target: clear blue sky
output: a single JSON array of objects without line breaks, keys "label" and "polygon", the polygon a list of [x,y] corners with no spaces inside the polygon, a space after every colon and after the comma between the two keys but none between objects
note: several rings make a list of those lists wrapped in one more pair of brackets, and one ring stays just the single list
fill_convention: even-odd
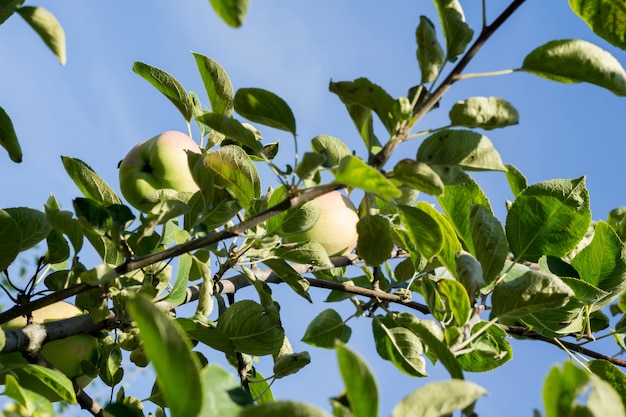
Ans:
[{"label": "clear blue sky", "polygon": [[[309,148],[309,140],[317,134],[329,134],[342,139],[362,157],[362,145],[339,99],[328,91],[328,82],[367,77],[395,96],[406,95],[407,88],[419,82],[414,33],[421,14],[437,20],[431,1],[370,1],[296,2],[269,0],[253,1],[242,29],[231,29],[216,17],[207,1],[161,2],[138,0],[120,6],[109,2],[46,2],[42,5],[54,13],[65,29],[68,47],[67,66],[61,67],[37,36],[17,15],[0,26],[0,104],[10,115],[23,145],[24,163],[15,165],[0,151],[0,207],[27,206],[41,209],[52,192],[63,207],[70,209],[72,199],[81,195],[62,168],[60,155],[82,158],[118,191],[116,164],[135,143],[166,130],[186,130],[184,120],[170,102],[131,70],[133,62],[141,61],[167,70],[208,104],[191,51],[211,56],[227,70],[235,87],[259,87],[273,91],[289,103],[296,117],[300,150]],[[621,174],[626,147],[623,140],[623,118],[626,100],[596,86],[559,84],[521,73],[493,78],[477,78],[458,83],[441,102],[441,109],[428,115],[419,129],[432,128],[447,124],[447,111],[453,102],[475,95],[504,97],[520,110],[520,125],[487,133],[506,163],[515,164],[532,183],[548,179],[586,176],[594,219],[605,219],[610,209],[626,204]],[[626,64],[626,53],[612,47],[597,37],[570,11],[565,1],[528,1],[483,50],[467,71],[480,72],[519,67],[526,53],[552,39],[578,38],[596,42]],[[567,359],[557,348],[530,341],[513,341],[514,360],[492,373],[466,375],[491,393],[477,403],[480,416],[531,416],[533,407],[543,409],[541,398],[543,379],[551,365]],[[337,370],[334,352],[308,347],[298,341],[311,319],[322,309],[334,306],[346,317],[351,309],[323,303],[325,292],[312,290],[315,304],[290,300],[290,293],[276,288],[276,298],[283,306],[284,324],[296,351],[309,350],[314,362],[297,375],[276,382],[273,387],[276,398],[303,400],[328,410],[327,399],[340,393],[342,386]],[[375,355],[369,319],[351,320],[353,335],[349,345],[369,359],[381,389],[381,416],[389,415],[395,403],[425,382],[448,378],[441,365],[428,367],[432,379],[409,379]],[[502,220],[506,199],[512,198],[503,173],[489,173],[476,176]],[[282,161],[290,161],[292,146],[288,134],[259,126],[267,141],[281,140]],[[134,377],[126,392],[144,398],[146,377]],[[469,23],[480,23],[479,2],[464,2]],[[397,151],[403,156],[416,154],[417,142],[408,142]],[[488,1],[490,18],[494,18],[503,1]],[[272,176],[264,176],[264,188],[277,185]],[[264,358],[259,368],[269,375],[270,361]],[[80,260],[88,264],[97,262],[86,253]],[[209,361],[221,361],[220,353],[212,353]],[[609,345],[605,352],[615,354],[618,347]]]}]

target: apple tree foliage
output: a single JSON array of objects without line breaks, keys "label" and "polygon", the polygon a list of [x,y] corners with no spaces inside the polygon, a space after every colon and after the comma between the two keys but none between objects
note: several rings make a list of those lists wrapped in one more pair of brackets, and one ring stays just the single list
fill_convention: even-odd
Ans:
[{"label": "apple tree foliage", "polygon": [[[470,380],[473,372],[489,372],[513,358],[509,335],[554,343],[576,359],[551,369],[543,386],[544,416],[626,416],[626,376],[620,368],[624,362],[583,347],[583,343],[612,333],[619,349],[625,349],[626,318],[626,209],[614,209],[606,220],[592,220],[585,178],[554,179],[530,185],[520,170],[502,161],[487,132],[519,123],[513,104],[500,97],[470,97],[450,107],[448,126],[417,126],[428,111],[440,111],[439,100],[454,84],[474,75],[464,72],[468,63],[526,0],[513,0],[495,20],[471,28],[459,0],[433,0],[439,16],[419,18],[415,34],[421,78],[398,98],[366,78],[330,83],[329,90],[341,101],[364,143],[353,151],[340,139],[322,134],[311,139],[309,148],[286,167],[273,162],[280,144],[262,139],[263,126],[279,129],[296,139],[298,124],[288,104],[270,90],[233,87],[225,69],[207,55],[192,53],[206,91],[192,93],[164,69],[136,61],[132,70],[168,98],[188,123],[199,126],[202,155],[189,154],[189,168],[201,190],[189,197],[170,190],[159,195],[157,205],[145,214],[130,208],[86,162],[64,155],[62,164],[81,194],[73,200],[73,211],[62,210],[53,194],[40,209],[21,207],[0,210],[0,271],[16,305],[0,313],[1,323],[69,297],[89,315],[0,333],[1,353],[22,351],[30,364],[2,364],[3,394],[14,402],[5,415],[54,415],[53,401],[79,405],[93,415],[140,416],[151,406],[155,416],[328,416],[327,411],[295,401],[275,401],[270,387],[272,379],[292,377],[310,362],[309,352],[294,352],[281,324],[282,309],[268,284],[288,285],[296,296],[310,301],[309,287],[327,288],[330,301],[354,304],[354,316],[369,317],[377,353],[399,372],[426,379],[431,366],[444,366],[451,379],[423,385],[394,406],[391,417],[434,416],[480,413],[480,398],[488,393]],[[314,348],[334,349],[345,390],[330,402],[333,416],[376,417],[380,411],[376,377],[351,343],[350,321],[331,307],[312,318],[301,339]],[[525,72],[560,83],[588,82],[626,97],[626,72],[612,55],[588,41],[550,39],[519,60],[520,67],[507,72]],[[281,245],[281,235],[310,229],[317,219],[301,205],[325,193],[341,188],[359,197],[358,251],[348,256],[329,258],[317,241]],[[87,331],[100,337],[99,362],[82,364],[85,373],[97,378],[116,392],[107,406],[101,406],[67,377],[52,369],[39,351],[46,342]],[[598,36],[626,50],[626,7],[618,0],[569,0],[569,6]],[[44,9],[6,0],[0,2],[0,24],[15,13],[25,19],[64,63],[64,33],[55,18]],[[470,174],[477,171],[497,171],[505,175],[515,198],[507,203],[506,219],[497,219],[481,187]],[[137,367],[152,366],[156,377],[151,397],[142,401],[126,394],[120,385],[127,370],[120,366],[125,353]],[[34,247],[46,248],[26,289],[12,287],[8,269],[22,253]],[[243,24],[248,0],[210,0],[217,14],[233,28]],[[0,108],[0,143],[14,162],[22,160],[20,146],[9,116]],[[102,259],[98,266],[82,265],[78,255],[90,245]],[[225,355],[233,370],[207,363],[205,353]],[[258,166],[267,165],[275,175],[276,184],[262,184]],[[273,375],[260,375],[252,359],[273,363]],[[171,314],[177,307],[192,303],[196,311],[185,318]],[[413,153],[391,165],[393,153],[400,144]],[[253,287],[256,296],[248,299],[237,296],[242,287]],[[435,196],[439,210],[420,197],[424,195]],[[32,375],[41,382],[34,385],[18,375]]]}]

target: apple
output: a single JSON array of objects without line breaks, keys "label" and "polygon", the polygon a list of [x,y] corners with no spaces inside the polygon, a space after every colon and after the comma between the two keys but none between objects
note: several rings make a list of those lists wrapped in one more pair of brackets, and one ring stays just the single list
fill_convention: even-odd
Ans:
[{"label": "apple", "polygon": [[358,236],[356,226],[359,219],[356,209],[350,200],[343,194],[337,191],[332,191],[313,200],[310,203],[318,204],[320,209],[319,217],[312,228],[302,233],[287,236],[283,238],[283,242],[290,243],[314,240],[322,245],[329,256],[341,256],[349,254],[354,248],[356,244]]},{"label": "apple", "polygon": [[200,154],[200,148],[190,137],[183,133],[176,131],[167,131],[156,136],[141,142],[131,149],[119,165],[119,175],[120,187],[122,194],[129,204],[141,211],[148,212],[158,201],[157,190],[174,190],[180,193],[194,193],[200,189],[194,180],[188,165],[187,151]]},{"label": "apple", "polygon": [[[90,376],[85,374],[81,366],[81,361],[87,361],[96,366],[99,358],[99,343],[97,338],[88,334],[79,334],[45,343],[40,352],[54,367],[58,369],[71,379],[76,379],[79,386],[85,387],[94,379]],[[42,323],[64,319],[84,314],[80,309],[67,302],[57,302],[34,311],[32,315],[33,322]],[[26,364],[26,361],[19,351],[0,355],[0,364]],[[2,325],[3,330],[14,330],[25,326],[27,322],[25,317],[21,316]]]}]

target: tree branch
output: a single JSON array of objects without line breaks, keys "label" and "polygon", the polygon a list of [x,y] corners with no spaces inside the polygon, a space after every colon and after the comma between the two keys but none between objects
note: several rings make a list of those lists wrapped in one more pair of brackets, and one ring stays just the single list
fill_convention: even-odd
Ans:
[{"label": "tree branch", "polygon": [[380,168],[386,163],[397,146],[406,139],[413,125],[428,113],[439,101],[457,80],[462,72],[486,42],[495,32],[526,0],[514,0],[491,24],[484,27],[476,40],[434,92],[422,103],[409,121],[404,122],[398,130],[397,134],[392,137],[377,154],[373,155],[369,162],[373,167]]}]

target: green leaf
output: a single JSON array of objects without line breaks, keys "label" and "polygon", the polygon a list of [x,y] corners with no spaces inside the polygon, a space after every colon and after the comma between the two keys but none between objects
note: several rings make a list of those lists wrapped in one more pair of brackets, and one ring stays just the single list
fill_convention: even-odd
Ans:
[{"label": "green leaf", "polygon": [[539,271],[530,270],[517,278],[509,281],[504,281],[495,286],[492,296],[492,315],[496,317],[520,317],[528,313],[535,312],[546,309],[556,309],[565,305],[574,295],[573,290],[555,275]]},{"label": "green leaf", "polygon": [[515,197],[528,186],[527,179],[514,165],[510,164],[504,164],[507,170],[506,175],[507,181],[509,185],[514,196]]},{"label": "green leaf", "polygon": [[463,169],[471,171],[483,171],[487,170],[506,171],[498,153],[489,139],[485,136],[469,130],[441,130],[425,139],[420,146],[417,153],[416,160],[429,164],[440,176],[445,175],[445,171],[457,166]]},{"label": "green leaf", "polygon": [[246,15],[249,3],[249,0],[210,0],[210,3],[215,11],[221,19],[231,27],[237,27],[241,26]]},{"label": "green leaf", "polygon": [[229,117],[232,113],[234,97],[233,96],[233,87],[229,78],[225,70],[215,61],[208,57],[198,53],[192,53],[194,57],[206,91],[211,104],[212,112]]},{"label": "green leaf", "polygon": [[440,295],[447,300],[447,305],[456,322],[460,326],[465,325],[469,319],[472,311],[471,303],[465,285],[458,281],[449,279],[442,279],[437,282],[437,289]]},{"label": "green leaf", "polygon": [[62,156],[62,162],[67,173],[74,182],[85,197],[90,198],[106,205],[117,204],[122,203],[119,197],[113,189],[89,166],[81,160],[74,158]]},{"label": "green leaf", "polygon": [[465,182],[455,185],[445,185],[443,196],[438,196],[437,200],[440,205],[443,212],[448,220],[454,228],[457,234],[463,241],[468,250],[473,253],[474,250],[470,220],[470,213],[473,205],[482,205],[491,213],[490,202],[478,184],[469,177]]},{"label": "green leaf", "polygon": [[598,221],[595,226],[593,240],[578,253],[571,262],[573,267],[578,271],[581,280],[610,293],[607,297],[596,302],[594,308],[598,309],[608,304],[620,295],[626,287],[626,250],[620,238],[606,222]]},{"label": "green leaf", "polygon": [[401,195],[401,191],[379,171],[369,165],[361,159],[355,156],[350,156],[343,157],[335,176],[335,181],[347,185],[377,194],[386,199],[390,200]]},{"label": "green leaf", "polygon": [[305,279],[286,262],[281,259],[267,259],[262,262],[278,275],[283,282],[284,282],[298,294],[308,301],[312,303],[312,301],[308,291],[310,285],[308,281]]},{"label": "green leaf", "polygon": [[389,360],[401,371],[409,376],[418,377],[425,377],[429,375],[426,371],[422,344],[417,335],[408,329],[399,326],[391,327],[387,327],[381,318],[375,318],[372,323],[373,329],[373,333],[377,350],[383,359]]},{"label": "green leaf", "polygon": [[407,206],[398,206],[399,213],[401,222],[405,227],[412,242],[419,251],[425,258],[430,259],[437,255],[443,247],[444,241],[443,232],[439,223],[431,215],[420,208]]},{"label": "green leaf", "polygon": [[8,213],[20,229],[18,236],[21,236],[19,251],[24,251],[33,247],[46,238],[51,230],[51,226],[46,217],[45,213],[38,210],[25,207],[20,207],[16,208],[8,208],[4,209],[4,212]]},{"label": "green leaf", "polygon": [[0,3],[0,24],[1,24],[14,14],[17,10],[24,2],[24,0],[6,0]]},{"label": "green leaf", "polygon": [[72,213],[68,211],[62,211],[55,197],[52,194],[44,205],[46,216],[52,227],[58,231],[66,235],[69,239],[74,249],[75,253],[78,253],[82,247],[84,234],[82,227],[77,219],[72,218]]},{"label": "green leaf", "polygon": [[445,58],[444,53],[438,41],[436,31],[432,21],[425,16],[420,16],[420,22],[416,30],[417,58],[421,73],[421,84],[432,82],[437,78],[441,69],[445,62]]},{"label": "green leaf", "polygon": [[7,113],[0,106],[0,145],[7,151],[10,158],[13,162],[20,163],[23,157],[21,148],[11,120]]},{"label": "green leaf", "polygon": [[251,159],[241,147],[234,145],[227,145],[207,154],[204,161],[207,168],[214,173],[215,186],[227,189],[239,202],[243,208],[248,208],[254,199],[259,197],[261,192],[261,186],[259,174]]},{"label": "green leaf", "polygon": [[351,155],[351,151],[346,144],[337,138],[327,135],[317,135],[311,141],[312,149],[316,152],[325,156],[326,160],[326,164],[323,166],[330,167],[339,165],[342,159],[347,156]]},{"label": "green leaf", "polygon": [[457,252],[463,248],[452,226],[446,217],[441,213],[435,209],[433,205],[429,204],[424,201],[421,201],[415,206],[431,217],[438,223],[443,239],[443,244],[437,257],[440,262],[454,275],[456,267],[455,257]]},{"label": "green leaf", "polygon": [[181,255],[177,258],[178,262],[177,273],[176,279],[168,295],[162,300],[175,306],[179,305],[186,299],[186,289],[193,262],[193,255],[186,253]]},{"label": "green leaf", "polygon": [[435,0],[435,5],[437,8],[445,39],[446,39],[446,59],[453,63],[465,50],[468,44],[471,40],[473,36],[473,31],[470,26],[466,23],[462,7],[458,0]]},{"label": "green leaf", "polygon": [[626,416],[626,412],[619,395],[609,384],[596,375],[580,369],[572,362],[564,362],[562,370],[557,366],[553,367],[546,378],[543,389],[543,398],[546,417],[577,416],[601,416],[622,417]]},{"label": "green leaf", "polygon": [[305,351],[305,352],[292,353],[281,355],[275,362],[273,367],[273,371],[276,378],[282,378],[289,375],[296,373],[301,369],[310,363],[311,359],[309,353]]},{"label": "green leaf", "polygon": [[345,324],[340,315],[334,309],[326,309],[314,318],[308,326],[302,339],[303,342],[313,346],[330,349],[335,347],[336,340],[347,344],[351,335],[351,328]]},{"label": "green leaf", "polygon": [[444,183],[441,178],[428,164],[406,158],[398,162],[390,175],[391,178],[415,189],[431,195],[438,196],[442,195],[444,191]]},{"label": "green leaf", "polygon": [[284,100],[275,94],[269,91],[257,88],[241,88],[235,93],[234,102],[234,106],[237,113],[249,120],[255,122],[271,127],[289,132],[296,136],[296,122],[292,110]]},{"label": "green leaf", "polygon": [[201,370],[200,374],[202,386],[202,407],[197,416],[204,416],[236,417],[245,406],[253,404],[253,400],[248,392],[243,389],[238,381],[234,378],[233,374],[216,365],[209,365]]},{"label": "green leaf", "polygon": [[532,51],[524,60],[521,70],[526,71],[550,80],[566,83],[572,83],[587,82],[607,89],[619,96],[626,96],[626,72],[618,60],[608,52],[593,44],[582,40],[554,40]]},{"label": "green leaf", "polygon": [[447,415],[451,415],[454,411],[464,409],[471,405],[481,397],[487,394],[487,391],[474,383],[462,380],[455,379],[447,381],[435,382],[427,384],[420,388],[412,392],[399,403],[395,407],[392,412],[391,417],[441,417]]},{"label": "green leaf", "polygon": [[191,320],[191,319],[182,318],[177,320],[185,332],[194,339],[214,349],[225,353],[229,355],[235,355],[235,348],[233,342],[222,332],[213,326]]},{"label": "green leaf", "polygon": [[15,376],[11,374],[7,374],[5,384],[4,395],[12,399],[25,408],[26,415],[36,415],[39,417],[54,417],[55,415],[52,403],[44,397],[34,392],[20,386]]},{"label": "green leaf", "polygon": [[450,120],[452,126],[462,126],[472,128],[479,128],[489,130],[514,125],[519,123],[519,112],[507,101],[497,97],[472,97],[463,101],[459,101],[453,105],[449,113]]},{"label": "green leaf", "polygon": [[47,263],[54,264],[63,262],[69,258],[70,252],[69,245],[65,239],[62,233],[55,229],[52,229],[46,238],[47,251],[45,255],[45,260]]},{"label": "green leaf", "polygon": [[196,120],[210,127],[216,131],[221,133],[238,144],[249,148],[256,152],[260,151],[262,147],[261,143],[250,129],[246,128],[244,125],[234,118],[213,112],[205,112],[201,115],[196,117]]},{"label": "green leaf", "polygon": [[218,330],[231,340],[236,350],[243,353],[258,356],[274,354],[280,350],[284,337],[284,331],[281,325],[279,317],[272,314],[267,314],[266,309],[261,305],[251,300],[241,300],[230,305],[220,316],[217,327]]},{"label": "green leaf", "polygon": [[133,71],[146,80],[171,101],[181,113],[188,123],[193,115],[193,105],[189,99],[185,88],[170,74],[160,69],[141,62],[135,62],[133,65]]},{"label": "green leaf", "polygon": [[260,404],[257,406],[250,406],[241,411],[238,417],[277,417],[281,416],[298,417],[330,417],[328,414],[321,410],[308,404],[290,401],[275,401]]},{"label": "green leaf", "polygon": [[512,204],[507,215],[505,229],[510,248],[517,258],[535,262],[543,255],[552,255],[560,258],[571,251],[586,233],[591,220],[591,214],[589,204],[589,197],[584,177],[573,179],[564,179],[550,180],[529,186],[520,193]]},{"label": "green leaf", "polygon": [[594,33],[601,37],[613,45],[626,50],[626,26],[623,24],[626,20],[626,4],[612,0],[569,0],[569,4],[572,9],[581,19],[587,23]]},{"label": "green leaf", "polygon": [[372,110],[364,106],[357,104],[344,103],[353,122],[365,144],[369,154],[375,154],[381,150],[382,146],[375,134],[373,128],[373,119]]},{"label": "green leaf", "polygon": [[77,198],[73,200],[74,210],[79,221],[87,231],[103,236],[111,230],[113,223],[111,215],[102,204],[92,199],[86,198]]},{"label": "green leaf", "polygon": [[[489,372],[501,366],[510,360],[513,357],[512,348],[507,340],[508,336],[504,330],[496,326],[491,325],[466,348],[467,352],[461,355],[457,358],[459,364],[465,372]],[[489,325],[485,322],[481,322],[472,327],[471,333],[474,334],[482,329],[483,327]]]},{"label": "green leaf", "polygon": [[138,295],[127,302],[127,308],[140,331],[144,349],[154,368],[157,378],[157,382],[169,407],[172,417],[187,417],[198,416],[202,405],[200,398],[203,397],[200,374],[197,359],[191,351],[192,347],[190,341],[180,327],[174,321],[158,308],[146,297]]},{"label": "green leaf", "polygon": [[586,365],[589,370],[606,382],[610,384],[615,391],[620,395],[623,405],[626,406],[626,374],[616,366],[607,360],[599,359],[587,361]]},{"label": "green leaf", "polygon": [[421,320],[410,313],[402,312],[404,313],[394,313],[393,318],[398,325],[408,328],[420,337],[424,345],[428,347],[428,352],[436,356],[446,368],[450,374],[452,378],[463,379],[463,373],[456,358],[449,349],[444,340],[443,332],[433,320]]},{"label": "green leaf", "polygon": [[[361,106],[366,109],[370,109],[375,112],[385,127],[388,133],[392,134],[396,128],[396,121],[394,117],[393,109],[395,101],[384,89],[365,78],[360,78],[352,82],[330,82],[329,87],[330,91],[338,95],[341,100],[346,106],[357,105]],[[360,123],[361,127],[356,126],[362,132],[361,128],[367,126]],[[361,110],[361,111],[361,117],[368,113]],[[367,121],[360,117],[361,121]]]},{"label": "green leaf", "polygon": [[290,244],[287,246],[276,248],[273,252],[274,255],[285,260],[295,262],[301,264],[305,264],[327,268],[331,268],[334,266],[329,257],[328,254],[322,245],[316,241],[311,241],[299,242],[294,244]]},{"label": "green leaf", "polygon": [[377,385],[374,376],[366,362],[356,353],[341,343],[337,343],[336,348],[340,372],[344,383],[347,397],[354,417],[378,417],[379,402]]},{"label": "green leaf", "polygon": [[487,284],[494,282],[500,274],[504,266],[509,251],[505,233],[503,228],[499,221],[488,208],[482,205],[471,205],[470,216],[470,226],[474,252],[483,269],[483,278]]},{"label": "green leaf", "polygon": [[6,210],[0,210],[0,271],[4,271],[17,257],[20,251],[20,247],[22,246],[22,239],[20,226],[18,224]]},{"label": "green leaf", "polygon": [[[281,236],[293,234],[298,234],[309,230],[314,226],[318,219],[320,214],[320,207],[317,201],[313,200],[297,208],[287,210],[267,220],[266,224],[266,228],[268,235],[279,235]],[[282,185],[272,192],[268,202],[268,207],[271,208],[290,197],[284,185]]]},{"label": "green leaf", "polygon": [[66,61],[66,47],[65,34],[60,24],[53,14],[41,7],[23,6],[16,10],[37,33],[52,52],[55,54],[61,65],[65,65]]},{"label": "green leaf", "polygon": [[62,400],[72,404],[76,404],[76,396],[71,380],[61,373],[43,366],[32,364],[27,364],[16,367],[12,367],[10,372],[15,374],[23,387],[42,395],[51,401],[57,401]]},{"label": "green leaf", "polygon": [[394,245],[391,233],[391,224],[387,218],[381,215],[365,215],[358,220],[357,227],[358,236],[357,247],[357,252],[367,265],[374,266],[382,265],[391,255]]}]

